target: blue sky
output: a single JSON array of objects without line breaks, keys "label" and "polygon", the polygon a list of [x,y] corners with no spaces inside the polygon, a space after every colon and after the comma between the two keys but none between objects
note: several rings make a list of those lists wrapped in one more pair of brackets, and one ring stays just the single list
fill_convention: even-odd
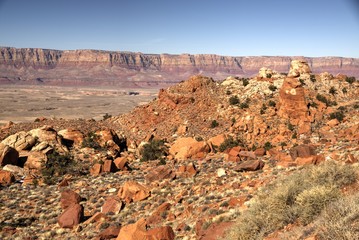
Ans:
[{"label": "blue sky", "polygon": [[54,49],[94,49],[151,53],[168,53],[172,54],[189,53],[193,54],[208,53],[233,56],[309,56],[313,57],[328,56],[359,57],[359,7],[358,0],[303,0],[299,1],[283,0],[165,0],[64,0],[0,0],[0,46],[49,48]]}]

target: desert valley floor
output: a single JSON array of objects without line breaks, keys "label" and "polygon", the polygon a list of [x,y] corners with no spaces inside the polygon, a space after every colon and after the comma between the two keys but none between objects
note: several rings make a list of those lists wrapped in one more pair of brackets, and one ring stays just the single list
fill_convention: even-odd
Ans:
[{"label": "desert valley floor", "polygon": [[157,95],[158,89],[126,89],[103,87],[69,87],[49,86],[27,85],[1,85],[0,90],[0,125],[9,121],[18,122],[23,122],[34,121],[37,117],[54,118],[75,119],[79,118],[101,120],[106,113],[110,115],[118,115],[132,110],[135,106],[147,103]]}]

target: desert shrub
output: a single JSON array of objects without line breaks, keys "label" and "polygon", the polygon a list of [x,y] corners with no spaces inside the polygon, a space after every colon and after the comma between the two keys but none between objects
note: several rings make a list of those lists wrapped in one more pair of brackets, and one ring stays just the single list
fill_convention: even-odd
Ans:
[{"label": "desert shrub", "polygon": [[334,201],[340,197],[340,193],[339,189],[333,186],[324,186],[320,185],[303,191],[296,197],[296,203],[301,210],[298,217],[301,223],[305,224],[309,224],[314,220],[316,216],[318,216],[322,209],[330,203]]},{"label": "desert shrub", "polygon": [[310,107],[317,108],[318,106],[318,104],[317,103],[313,101],[313,102],[310,103]]},{"label": "desert shrub", "polygon": [[99,137],[96,133],[92,132],[89,132],[85,137],[83,140],[81,147],[83,148],[87,147],[92,148],[98,150],[102,149],[102,148],[98,142]]},{"label": "desert shrub", "polygon": [[320,94],[317,94],[316,98],[317,100],[322,102],[326,104],[326,106],[334,106],[338,104],[334,101],[331,101],[329,100],[324,96]]},{"label": "desert shrub", "polygon": [[310,78],[311,82],[314,82],[312,83],[316,82],[316,78],[315,75],[310,75]]},{"label": "desert shrub", "polygon": [[227,149],[232,148],[236,146],[239,146],[240,142],[237,140],[236,140],[232,137],[228,137],[224,142],[220,144],[219,149],[222,152],[226,150]]},{"label": "desert shrub", "polygon": [[240,108],[242,109],[249,108],[249,104],[246,102],[244,102],[240,104]]},{"label": "desert shrub", "polygon": [[329,93],[333,95],[335,95],[337,92],[336,88],[332,86],[329,90]]},{"label": "desert shrub", "polygon": [[275,101],[271,100],[269,100],[268,103],[269,106],[273,107],[277,106],[276,105]]},{"label": "desert shrub", "polygon": [[249,79],[247,78],[243,78],[242,81],[243,86],[247,86],[249,83]]},{"label": "desert shrub", "polygon": [[291,131],[295,130],[294,129],[294,125],[289,122],[287,125],[288,129]]},{"label": "desert shrub", "polygon": [[317,100],[326,104],[328,103],[328,99],[324,96],[320,94],[317,94],[316,97]]},{"label": "desert shrub", "polygon": [[335,111],[337,112],[330,113],[329,118],[332,119],[336,119],[341,122],[342,120],[343,122],[344,117],[345,117],[343,112],[341,111]]},{"label": "desert shrub", "polygon": [[197,136],[196,135],[195,140],[199,142],[202,141],[203,141],[203,137],[199,136]]},{"label": "desert shrub", "polygon": [[272,85],[269,85],[268,89],[269,87],[269,91],[270,90],[273,92],[277,90],[277,87],[275,85],[271,84]]},{"label": "desert shrub", "polygon": [[50,154],[47,155],[47,162],[43,164],[41,171],[42,176],[45,184],[50,185],[55,184],[58,182],[59,178],[66,174],[73,174],[77,173],[77,165],[73,159],[69,154],[62,155],[55,151]]},{"label": "desert shrub", "polygon": [[236,96],[231,96],[229,99],[229,104],[232,105],[236,105],[240,103],[238,102],[240,102],[238,97]]},{"label": "desert shrub", "polygon": [[268,73],[266,74],[266,78],[271,78],[272,76],[272,74]]},{"label": "desert shrub", "polygon": [[266,142],[264,145],[264,149],[267,151],[272,148],[273,148],[273,147],[270,142]]},{"label": "desert shrub", "polygon": [[165,156],[167,155],[167,147],[165,146],[165,142],[162,140],[156,140],[154,139],[144,145],[143,146],[140,152],[141,156],[141,161],[147,161],[161,159]]},{"label": "desert shrub", "polygon": [[348,92],[347,88],[345,87],[343,88],[342,89],[342,93],[345,94]]},{"label": "desert shrub", "polygon": [[356,80],[356,78],[352,76],[353,77],[346,77],[345,81],[349,83],[350,84],[354,83]]},{"label": "desert shrub", "polygon": [[337,110],[342,111],[342,112],[346,111],[346,107],[344,106],[340,106],[340,108],[339,106]]},{"label": "desert shrub", "polygon": [[217,128],[215,127],[219,126],[219,124],[216,120],[212,120],[210,127],[213,128]]},{"label": "desert shrub", "polygon": [[299,80],[301,84],[301,86],[302,86],[306,85],[304,79],[302,79],[300,78]]},{"label": "desert shrub", "polygon": [[353,107],[354,109],[358,109],[359,108],[359,104],[355,104]]},{"label": "desert shrub", "polygon": [[260,114],[264,114],[267,109],[267,107],[265,103],[263,103],[261,109],[260,110]]},{"label": "desert shrub", "polygon": [[252,201],[252,205],[238,217],[238,220],[234,227],[228,232],[226,239],[263,239],[266,235],[287,225],[298,221],[303,224],[311,223],[320,213],[328,205],[340,197],[340,188],[356,181],[356,173],[352,166],[342,165],[332,162],[326,162],[316,166],[309,166],[298,171],[290,175],[281,177],[272,183],[264,187]]},{"label": "desert shrub", "polygon": [[103,120],[104,120],[108,119],[112,117],[113,116],[107,113],[104,115],[103,116]]},{"label": "desert shrub", "polygon": [[292,139],[297,139],[298,135],[297,137],[297,132],[294,132],[292,135]]},{"label": "desert shrub", "polygon": [[321,215],[315,223],[315,228],[319,229],[318,234],[319,239],[327,240],[332,239],[342,239],[344,240],[359,239],[359,193],[355,194],[338,200],[328,205],[323,211]]},{"label": "desert shrub", "polygon": [[231,91],[229,90],[227,90],[226,93],[226,95],[231,95]]}]

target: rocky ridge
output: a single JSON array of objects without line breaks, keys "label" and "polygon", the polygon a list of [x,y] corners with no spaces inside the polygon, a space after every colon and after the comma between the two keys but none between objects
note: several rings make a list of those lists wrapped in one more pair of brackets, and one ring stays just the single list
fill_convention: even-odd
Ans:
[{"label": "rocky ridge", "polygon": [[[69,50],[63,51],[57,50],[24,48],[22,49],[3,47],[0,50],[0,68],[1,72],[0,79],[1,83],[69,85],[112,85],[129,87],[138,86],[145,87],[163,85],[184,80],[195,74],[200,74],[212,77],[217,80],[221,80],[229,75],[235,75],[243,77],[253,76],[261,66],[273,69],[279,72],[287,72],[290,66],[290,62],[298,57],[264,56],[260,57],[233,57],[208,54],[183,54],[179,55],[163,54],[148,54],[128,52],[115,52],[95,50]],[[300,57],[307,62],[315,74],[326,71],[334,74],[340,73],[359,77],[359,60],[355,58],[327,57],[310,58],[306,57]]]},{"label": "rocky ridge", "polygon": [[[313,74],[308,64],[301,61],[293,61],[288,75],[264,68],[253,78],[228,77],[222,81],[214,81],[211,77],[195,76],[174,86],[159,91],[158,98],[146,105],[138,107],[130,113],[100,121],[41,119],[34,123],[10,124],[1,128],[0,161],[1,200],[0,237],[6,239],[40,238],[45,239],[83,239],[215,239],[223,234],[224,228],[230,227],[240,214],[252,204],[257,191],[281,176],[289,175],[307,165],[316,165],[322,162],[333,161],[343,164],[351,164],[356,169],[359,156],[359,122],[358,81],[349,79],[343,75],[334,76],[329,73]],[[68,160],[69,155],[72,159],[68,165],[58,165]]]}]

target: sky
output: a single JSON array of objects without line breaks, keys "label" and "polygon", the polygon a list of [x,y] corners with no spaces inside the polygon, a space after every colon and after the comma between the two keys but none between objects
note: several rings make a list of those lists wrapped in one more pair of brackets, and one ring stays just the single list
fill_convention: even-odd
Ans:
[{"label": "sky", "polygon": [[352,57],[359,58],[359,0],[96,0],[0,0],[0,46],[23,48],[40,48],[66,50],[83,49],[93,49],[117,51],[126,51],[158,54],[162,53],[177,54],[187,53],[192,54],[214,54],[230,56],[306,56],[310,57],[333,56]]}]

